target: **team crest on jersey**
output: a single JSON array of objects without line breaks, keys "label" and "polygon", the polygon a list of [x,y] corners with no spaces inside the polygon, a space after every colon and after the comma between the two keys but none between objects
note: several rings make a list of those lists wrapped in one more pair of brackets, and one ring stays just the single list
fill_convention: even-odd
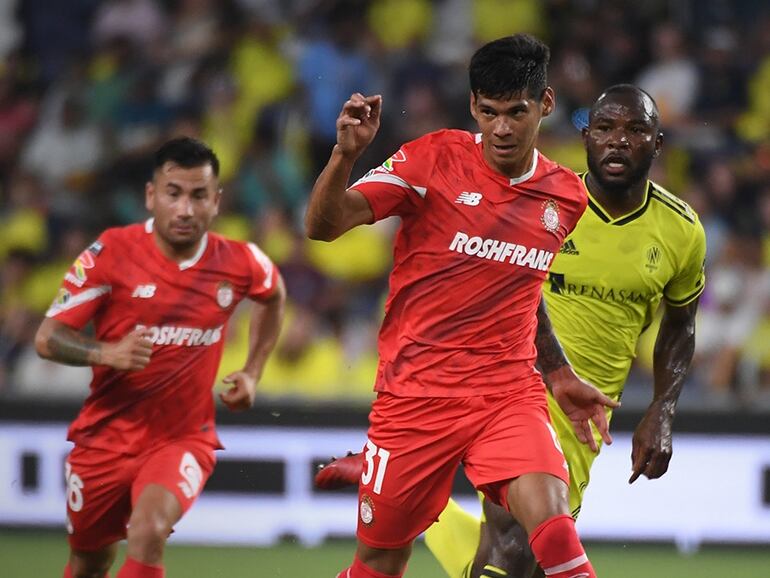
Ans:
[{"label": "team crest on jersey", "polygon": [[372,525],[375,521],[374,513],[375,511],[375,507],[373,501],[369,495],[364,494],[361,499],[359,507],[359,513],[361,521],[367,527]]},{"label": "team crest on jersey", "polygon": [[228,308],[232,304],[234,297],[234,292],[233,287],[228,281],[223,281],[218,284],[216,295],[217,302],[220,307],[224,309]]},{"label": "team crest on jersey", "polygon": [[541,218],[541,222],[547,231],[554,233],[558,230],[560,223],[558,204],[552,200],[547,200],[542,204],[543,212]]},{"label": "team crest on jersey", "polygon": [[659,266],[660,262],[662,258],[662,252],[659,246],[652,244],[645,249],[645,266],[647,270],[651,273],[657,270]]},{"label": "team crest on jersey", "polygon": [[391,172],[393,169],[393,163],[402,162],[407,161],[406,156],[402,149],[399,149],[396,153],[386,160],[382,165],[382,166],[386,171]]}]

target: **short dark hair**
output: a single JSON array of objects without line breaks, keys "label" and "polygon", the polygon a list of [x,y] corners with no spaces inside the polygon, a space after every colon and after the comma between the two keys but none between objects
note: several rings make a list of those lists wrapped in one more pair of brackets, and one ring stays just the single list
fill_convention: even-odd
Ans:
[{"label": "short dark hair", "polygon": [[542,99],[547,85],[547,68],[550,58],[550,49],[542,42],[529,34],[515,34],[487,43],[476,51],[471,59],[469,68],[470,86],[473,93],[495,99],[507,99],[525,92],[530,98]]},{"label": "short dark hair", "polygon": [[153,166],[153,170],[159,169],[167,162],[172,162],[184,168],[192,168],[206,165],[210,165],[215,176],[219,176],[219,161],[216,155],[210,147],[201,141],[190,137],[178,137],[166,142],[155,152]]}]

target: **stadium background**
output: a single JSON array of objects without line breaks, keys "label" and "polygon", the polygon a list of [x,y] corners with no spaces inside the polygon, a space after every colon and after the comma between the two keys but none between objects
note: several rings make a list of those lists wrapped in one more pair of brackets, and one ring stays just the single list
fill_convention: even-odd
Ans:
[{"label": "stadium background", "polygon": [[[550,80],[557,93],[557,113],[543,123],[539,149],[576,170],[584,169],[583,150],[570,118],[613,82],[636,82],[658,99],[667,143],[654,168],[654,179],[688,201],[700,214],[708,236],[707,288],[700,305],[695,363],[680,404],[679,432],[715,446],[726,440],[755,453],[732,468],[717,460],[683,471],[682,504],[702,495],[687,488],[715,487],[696,507],[714,516],[714,537],[696,554],[699,542],[666,534],[654,540],[679,544],[656,550],[637,541],[654,539],[628,530],[608,544],[592,543],[602,576],[627,576],[653,568],[658,576],[770,576],[770,342],[770,8],[752,0],[435,0],[296,0],[276,3],[268,0],[3,0],[0,4],[0,482],[0,560],[11,562],[10,577],[58,575],[64,547],[61,525],[27,515],[5,516],[14,504],[60,500],[59,467],[47,470],[41,432],[71,419],[85,393],[89,370],[56,366],[36,358],[30,340],[68,265],[103,227],[144,219],[142,187],[149,174],[151,150],[175,134],[195,134],[212,145],[220,156],[225,194],[217,229],[232,237],[255,240],[279,263],[287,281],[291,305],[278,349],[264,375],[258,409],[242,417],[220,416],[222,422],[252,433],[254,445],[270,444],[261,427],[277,427],[306,433],[336,427],[363,429],[376,359],[374,345],[387,283],[393,222],[362,228],[329,245],[304,240],[300,227],[304,200],[334,141],[334,118],[351,91],[384,94],[383,130],[356,168],[357,175],[380,163],[404,141],[443,126],[473,129],[468,110],[466,63],[475,46],[499,36],[524,30],[538,35],[552,47]],[[172,546],[169,576],[260,575],[330,575],[349,558],[350,544],[323,543],[311,550],[289,530],[285,546],[222,551]],[[211,490],[237,493],[247,503],[252,493],[278,496],[288,483],[282,456],[224,467]],[[651,329],[644,338],[615,426],[629,432],[650,397]],[[729,526],[730,504],[744,493],[728,483],[751,464],[750,506],[760,529],[755,539],[719,538],[719,528]],[[645,492],[625,494],[623,475],[608,470],[606,495],[586,498],[610,504],[620,519]],[[236,368],[246,349],[246,318],[241,311],[231,324],[222,374]],[[441,576],[439,569],[420,552],[408,576]],[[661,529],[683,518],[676,507],[654,507]],[[687,460],[677,451],[670,476]],[[24,448],[12,432],[24,425]],[[766,546],[735,549],[743,540]]]}]

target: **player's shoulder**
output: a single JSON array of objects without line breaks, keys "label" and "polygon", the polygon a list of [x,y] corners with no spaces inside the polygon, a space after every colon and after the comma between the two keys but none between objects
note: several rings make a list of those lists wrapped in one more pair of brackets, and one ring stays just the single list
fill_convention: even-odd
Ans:
[{"label": "player's shoulder", "polygon": [[118,251],[122,248],[131,247],[146,237],[148,233],[152,231],[150,221],[147,222],[107,228],[99,235],[98,239],[89,246],[88,250],[97,255],[104,251],[111,253]]},{"label": "player's shoulder", "polygon": [[648,192],[650,204],[659,210],[656,212],[659,218],[668,220],[680,224],[688,223],[690,227],[696,227],[700,226],[698,216],[694,209],[686,202],[660,185],[652,181],[649,181]]},{"label": "player's shoulder", "polygon": [[270,260],[258,245],[251,241],[247,241],[232,239],[221,234],[210,231],[208,234],[208,242],[212,249],[212,254],[218,255],[221,260],[237,265],[245,263],[244,256],[246,256],[251,260],[255,260],[262,265]]},{"label": "player's shoulder", "polygon": [[446,128],[427,133],[416,139],[407,143],[409,148],[445,149],[448,147],[460,146],[461,147],[471,147],[475,145],[476,141],[476,136],[470,132],[458,129],[448,129]]},{"label": "player's shoulder", "polygon": [[248,242],[240,240],[232,239],[214,231],[207,231],[207,242],[212,251],[213,254],[226,255],[241,256],[248,251]]},{"label": "player's shoulder", "polygon": [[538,181],[547,186],[548,190],[555,196],[562,196],[569,197],[583,204],[587,204],[588,200],[588,195],[586,186],[581,176],[576,173],[571,169],[564,166],[550,159],[540,151],[537,151],[538,157],[537,173],[539,177]]}]

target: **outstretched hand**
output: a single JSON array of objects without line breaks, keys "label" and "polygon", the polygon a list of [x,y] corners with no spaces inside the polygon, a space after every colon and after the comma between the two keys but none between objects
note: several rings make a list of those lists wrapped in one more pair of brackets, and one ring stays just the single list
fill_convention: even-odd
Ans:
[{"label": "outstretched hand", "polygon": [[666,473],[672,454],[672,429],[673,415],[659,404],[653,403],[645,414],[634,432],[632,443],[632,472],[629,481],[630,485],[643,474],[649,479],[659,478]]},{"label": "outstretched hand", "polygon": [[379,128],[382,102],[382,97],[378,95],[366,97],[359,93],[353,93],[349,100],[345,102],[336,122],[337,134],[337,147],[346,156],[356,159],[373,140]]},{"label": "outstretched hand", "polygon": [[229,374],[223,379],[223,383],[233,385],[225,391],[220,392],[219,396],[223,403],[232,411],[242,411],[250,408],[253,404],[256,394],[256,380],[246,372],[240,371]]},{"label": "outstretched hand", "polygon": [[613,400],[604,394],[594,386],[583,380],[574,373],[568,365],[553,372],[546,377],[554,398],[564,412],[571,421],[579,441],[588,445],[596,453],[599,449],[593,434],[591,423],[595,426],[604,442],[608,445],[612,443],[605,407],[616,408],[620,406],[619,402]]}]

